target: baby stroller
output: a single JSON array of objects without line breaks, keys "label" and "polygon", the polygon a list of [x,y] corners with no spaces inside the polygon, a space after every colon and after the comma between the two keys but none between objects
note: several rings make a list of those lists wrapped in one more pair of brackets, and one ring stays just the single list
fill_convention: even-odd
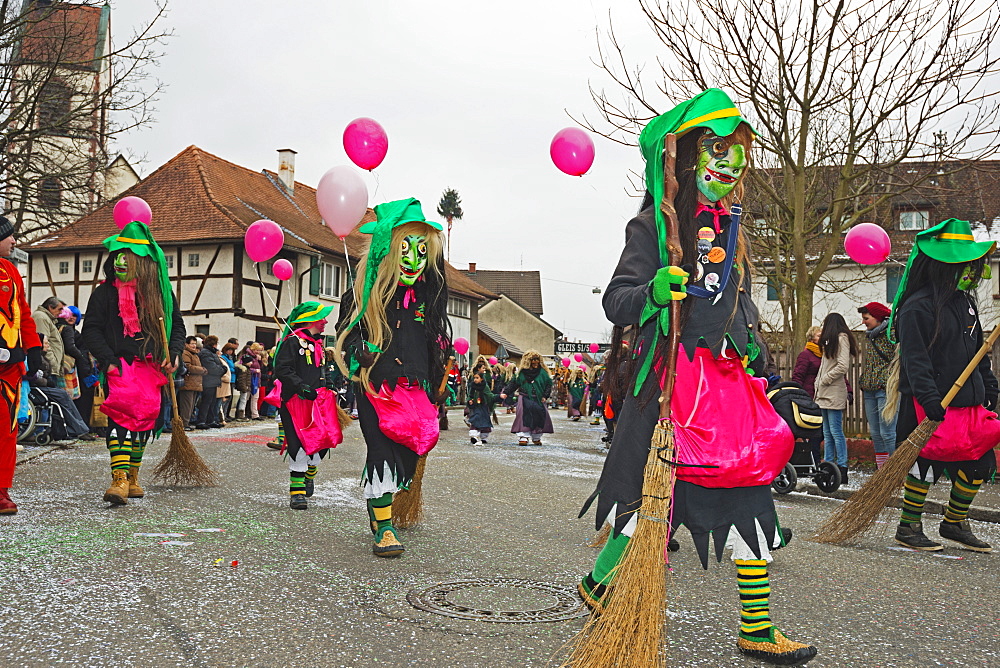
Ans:
[{"label": "baby stroller", "polygon": [[38,445],[46,445],[59,438],[66,438],[65,418],[62,407],[50,399],[38,387],[31,387],[28,393],[27,417],[18,421],[18,442],[26,442],[32,440]]},{"label": "baby stroller", "polygon": [[796,382],[781,382],[769,388],[767,395],[776,411],[788,424],[796,438],[794,448],[790,460],[772,483],[772,487],[778,494],[786,494],[795,490],[799,477],[811,478],[820,490],[828,494],[838,489],[841,483],[841,475],[837,466],[829,462],[817,462],[809,440],[822,433],[822,417],[820,409],[805,390]]}]

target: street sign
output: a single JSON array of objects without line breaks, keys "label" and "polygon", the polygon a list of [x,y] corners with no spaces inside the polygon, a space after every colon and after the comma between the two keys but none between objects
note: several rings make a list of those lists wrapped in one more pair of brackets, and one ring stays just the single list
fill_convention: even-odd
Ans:
[{"label": "street sign", "polygon": [[[555,349],[556,353],[589,353],[591,344],[589,343],[556,342]],[[599,352],[607,352],[610,348],[610,344],[600,343],[602,344],[598,344],[600,348]]]}]

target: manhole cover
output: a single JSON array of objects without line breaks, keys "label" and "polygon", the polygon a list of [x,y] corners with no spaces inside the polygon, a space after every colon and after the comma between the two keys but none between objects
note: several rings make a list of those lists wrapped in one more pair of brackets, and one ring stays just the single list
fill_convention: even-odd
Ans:
[{"label": "manhole cover", "polygon": [[412,590],[407,595],[408,602],[416,608],[444,616],[463,619],[510,623],[528,623],[561,621],[586,616],[588,612],[574,592],[554,585],[524,580],[501,578],[463,580],[438,584],[421,590]]}]

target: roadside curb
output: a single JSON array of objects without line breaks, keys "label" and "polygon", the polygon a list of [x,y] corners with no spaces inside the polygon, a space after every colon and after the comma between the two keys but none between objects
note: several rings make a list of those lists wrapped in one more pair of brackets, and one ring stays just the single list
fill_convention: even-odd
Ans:
[{"label": "roadside curb", "polygon": [[35,446],[31,447],[30,451],[27,449],[17,454],[16,466],[26,463],[43,456],[55,450],[61,449],[65,449],[64,446],[56,445],[49,446],[43,446],[39,447]]},{"label": "roadside curb", "polygon": [[[839,489],[832,493],[821,492],[814,484],[800,482],[796,491],[802,491],[812,496],[842,500],[846,500],[854,494],[856,490],[847,490]],[[969,510],[969,519],[1000,524],[1000,510],[973,506]],[[946,504],[928,499],[925,503],[924,509],[926,513],[944,516]],[[886,508],[902,508],[902,499],[896,499]]]}]

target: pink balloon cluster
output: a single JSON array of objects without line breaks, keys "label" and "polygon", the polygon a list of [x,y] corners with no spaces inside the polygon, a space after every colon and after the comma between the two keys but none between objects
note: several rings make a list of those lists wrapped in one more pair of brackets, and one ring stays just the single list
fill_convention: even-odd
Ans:
[{"label": "pink balloon cluster", "polygon": [[860,264],[869,265],[879,264],[887,259],[891,251],[891,242],[887,233],[881,226],[873,223],[861,223],[852,227],[847,233],[844,240],[845,251],[852,259]]},{"label": "pink balloon cluster", "polygon": [[554,137],[550,145],[550,156],[557,168],[567,174],[575,176],[581,176],[587,172],[593,164],[595,156],[595,148],[593,142],[587,133],[578,128],[569,127],[559,131]]},{"label": "pink balloon cluster", "polygon": [[387,135],[383,127],[376,121],[370,118],[363,117],[351,121],[346,128],[343,135],[343,144],[348,156],[357,166],[370,171],[377,167],[384,159],[387,153],[388,145]]},{"label": "pink balloon cluster", "polygon": [[151,225],[152,212],[148,204],[141,198],[132,196],[128,196],[118,201],[113,210],[113,218],[116,225],[120,230],[131,222],[141,222],[147,225]]},{"label": "pink balloon cluster", "polygon": [[324,222],[335,235],[343,239],[358,225],[366,213],[368,204],[368,193],[366,185],[359,174],[351,166],[341,165],[330,169],[322,176],[317,186],[316,195],[317,206]]},{"label": "pink balloon cluster", "polygon": [[283,231],[275,222],[263,219],[255,222],[249,226],[245,234],[245,245],[248,256],[255,262],[264,262],[275,256],[282,248],[284,241]]}]

